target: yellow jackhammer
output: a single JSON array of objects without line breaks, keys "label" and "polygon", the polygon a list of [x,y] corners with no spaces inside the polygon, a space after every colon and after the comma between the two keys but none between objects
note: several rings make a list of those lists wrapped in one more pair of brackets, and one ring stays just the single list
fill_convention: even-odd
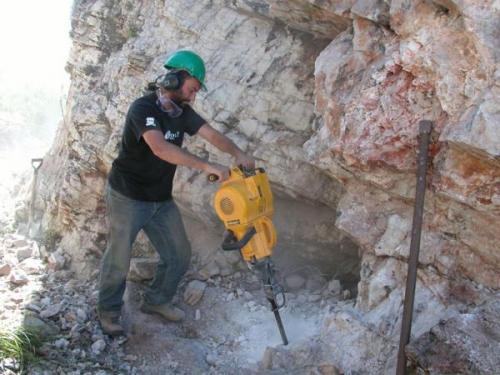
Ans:
[{"label": "yellow jackhammer", "polygon": [[[243,168],[235,167],[231,169],[229,179],[223,182],[216,193],[214,199],[214,207],[218,216],[225,225],[226,231],[222,245],[222,249],[226,251],[240,251],[243,258],[247,263],[250,269],[255,269],[260,273],[264,288],[264,293],[270,304],[276,320],[283,343],[287,345],[288,341],[279,312],[285,303],[284,289],[278,283],[275,278],[275,270],[271,260],[272,250],[276,243],[276,232],[271,219],[274,211],[272,194],[266,172],[261,168],[248,170]],[[217,175],[209,175],[209,181],[216,181]]]}]

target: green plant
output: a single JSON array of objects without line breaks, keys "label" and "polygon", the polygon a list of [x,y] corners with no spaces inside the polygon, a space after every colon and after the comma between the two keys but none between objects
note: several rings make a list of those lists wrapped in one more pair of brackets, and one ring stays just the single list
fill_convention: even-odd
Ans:
[{"label": "green plant", "polygon": [[34,363],[38,360],[37,351],[43,343],[42,339],[35,331],[31,331],[25,328],[18,328],[14,330],[0,330],[0,361],[7,359],[13,359],[18,364],[20,372],[23,372],[26,366],[30,363]]}]

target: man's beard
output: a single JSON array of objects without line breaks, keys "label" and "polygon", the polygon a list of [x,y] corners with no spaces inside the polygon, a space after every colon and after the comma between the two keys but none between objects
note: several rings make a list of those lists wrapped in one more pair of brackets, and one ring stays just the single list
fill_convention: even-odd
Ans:
[{"label": "man's beard", "polygon": [[190,100],[184,96],[180,90],[178,90],[173,93],[174,94],[171,100],[177,104],[177,105],[182,107],[189,104],[190,102]]}]

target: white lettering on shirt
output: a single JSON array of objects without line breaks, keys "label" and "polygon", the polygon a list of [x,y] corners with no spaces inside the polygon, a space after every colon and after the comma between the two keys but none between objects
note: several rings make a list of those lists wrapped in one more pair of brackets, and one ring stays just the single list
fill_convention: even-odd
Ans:
[{"label": "white lettering on shirt", "polygon": [[174,133],[169,130],[165,133],[164,138],[167,140],[174,140],[176,139],[180,136],[180,132],[178,131]]},{"label": "white lettering on shirt", "polygon": [[146,127],[150,127],[150,126],[154,127],[156,126],[155,121],[156,120],[152,117],[147,117],[146,120]]}]

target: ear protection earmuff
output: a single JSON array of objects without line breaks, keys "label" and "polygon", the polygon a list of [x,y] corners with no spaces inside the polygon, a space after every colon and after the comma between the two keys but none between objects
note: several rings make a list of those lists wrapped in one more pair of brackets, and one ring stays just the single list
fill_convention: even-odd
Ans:
[{"label": "ear protection earmuff", "polygon": [[149,92],[156,91],[158,88],[158,81],[164,76],[162,73],[161,75],[157,76],[153,82],[148,82],[146,87],[145,88],[146,91]]},{"label": "ear protection earmuff", "polygon": [[161,83],[161,86],[168,90],[176,90],[182,87],[183,81],[183,77],[180,70],[173,70],[166,73]]}]

